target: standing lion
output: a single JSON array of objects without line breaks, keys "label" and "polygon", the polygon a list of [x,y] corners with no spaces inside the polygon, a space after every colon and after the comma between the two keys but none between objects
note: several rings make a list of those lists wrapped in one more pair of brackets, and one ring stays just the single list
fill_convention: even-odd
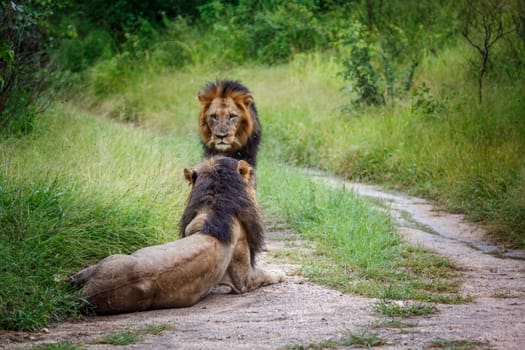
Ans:
[{"label": "standing lion", "polygon": [[199,118],[199,132],[204,151],[204,157],[207,158],[216,155],[222,155],[245,161],[255,168],[258,148],[261,138],[261,126],[251,92],[239,82],[230,80],[219,80],[214,83],[208,83],[198,92],[198,99],[201,104],[201,110]]}]

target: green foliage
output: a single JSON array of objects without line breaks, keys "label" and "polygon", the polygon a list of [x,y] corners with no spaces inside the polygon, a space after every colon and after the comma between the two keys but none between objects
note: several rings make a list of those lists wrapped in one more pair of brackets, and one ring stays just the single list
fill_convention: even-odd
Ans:
[{"label": "green foliage", "polygon": [[149,59],[155,64],[160,67],[177,68],[181,68],[193,62],[192,51],[191,45],[195,38],[199,33],[193,28],[189,20],[183,18],[179,18],[167,23],[165,33],[154,43],[149,51]]},{"label": "green foliage", "polygon": [[441,112],[444,112],[446,109],[443,103],[436,100],[436,99],[432,94],[430,88],[424,82],[422,85],[416,88],[411,91],[411,112],[414,114],[420,114],[429,116],[436,115]]},{"label": "green foliage", "polygon": [[120,0],[116,1],[109,6],[104,0],[91,0],[85,1],[73,0],[67,2],[67,6],[60,12],[58,17],[68,17],[77,20],[79,19],[90,23],[97,28],[101,28],[112,33],[117,41],[124,42],[126,34],[131,34],[144,33],[145,26],[161,27],[166,19],[171,19],[181,16],[195,17],[198,13],[196,8],[206,2],[201,0],[185,1],[184,2],[173,0],[157,0],[144,2],[129,0]]},{"label": "green foliage", "polygon": [[93,65],[99,60],[109,59],[114,55],[115,49],[111,35],[106,31],[99,29],[93,28],[83,37],[79,36],[77,32],[72,32],[70,37],[63,40],[60,47],[55,54],[57,60],[61,68],[73,72],[79,72]]},{"label": "green foliage", "polygon": [[344,80],[351,84],[349,90],[358,96],[352,101],[356,104],[375,105],[380,105],[385,103],[385,101],[380,83],[380,79],[371,62],[373,49],[364,33],[364,26],[358,22],[354,21],[347,34],[347,36],[344,40],[344,44],[348,46],[348,52],[347,56],[343,61],[343,68],[342,75]]},{"label": "green foliage", "polygon": [[31,131],[33,121],[36,115],[36,99],[42,90],[45,76],[42,71],[45,65],[46,57],[43,51],[46,39],[46,32],[42,23],[47,15],[47,9],[40,6],[40,2],[33,3],[29,2],[23,4],[13,1],[2,1],[0,5],[0,134],[23,134]]},{"label": "green foliage", "polygon": [[[324,284],[343,291],[352,292],[371,297],[381,297],[387,294],[392,298],[399,299],[433,300],[443,302],[457,302],[458,287],[453,269],[444,259],[435,257],[432,253],[413,249],[405,245],[395,233],[392,221],[382,213],[370,208],[369,204],[341,188],[311,181],[302,174],[292,169],[274,165],[270,168],[263,161],[258,168],[258,188],[260,200],[274,215],[285,218],[302,237],[313,244],[313,252],[305,248],[303,254],[299,254],[299,261],[302,265],[301,272],[315,282]],[[418,258],[426,264],[417,263]]]},{"label": "green foliage", "polygon": [[322,33],[321,25],[315,15],[316,5],[314,1],[282,1],[271,11],[259,13],[256,17],[252,28],[248,28],[252,49],[258,61],[269,64],[287,61],[295,53],[302,52],[306,52],[313,49],[323,47],[326,41]]},{"label": "green foliage", "polygon": [[[176,154],[178,146],[172,140],[152,137],[100,121],[94,123],[54,109],[55,114],[48,114],[44,125],[40,124],[40,130],[46,130],[33,138],[4,140],[0,148],[0,262],[2,268],[0,275],[0,329],[37,330],[69,315],[76,315],[78,306],[69,297],[73,291],[68,289],[66,277],[110,254],[131,252],[142,247],[167,241],[177,236],[178,214],[186,192],[183,185],[182,168],[175,168],[176,163],[182,158]],[[174,167],[178,175],[173,175]]]},{"label": "green foliage", "polygon": [[262,63],[274,64],[286,61],[295,53],[307,51],[325,46],[327,43],[323,28],[316,15],[318,8],[317,2],[311,0],[293,1],[270,0],[258,2],[245,0],[235,5],[226,3],[219,0],[214,0],[200,7],[201,18],[208,29],[207,38],[223,46],[222,50],[226,50],[225,58],[238,62],[249,60],[255,60]]},{"label": "green foliage", "polygon": [[483,99],[483,83],[485,75],[489,72],[494,45],[503,38],[507,30],[504,19],[506,10],[505,2],[479,1],[467,1],[463,10],[462,16],[462,34],[467,41],[478,53],[480,57],[479,62],[474,64],[477,72],[479,104],[481,104]]}]

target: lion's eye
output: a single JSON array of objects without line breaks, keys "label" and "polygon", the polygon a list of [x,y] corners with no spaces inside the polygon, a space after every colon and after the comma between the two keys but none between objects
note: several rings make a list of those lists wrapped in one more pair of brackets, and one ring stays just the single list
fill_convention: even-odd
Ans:
[{"label": "lion's eye", "polygon": [[210,117],[210,119],[212,123],[216,123],[217,122],[217,118],[216,114],[212,114]]},{"label": "lion's eye", "polygon": [[230,121],[234,121],[237,117],[238,116],[234,114],[230,114],[229,117]]}]

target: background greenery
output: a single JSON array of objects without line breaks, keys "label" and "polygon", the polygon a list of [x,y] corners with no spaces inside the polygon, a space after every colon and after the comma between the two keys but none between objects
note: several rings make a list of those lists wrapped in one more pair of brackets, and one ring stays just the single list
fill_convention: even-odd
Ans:
[{"label": "background greenery", "polygon": [[[326,275],[329,284],[345,290],[375,295],[443,300],[417,284],[430,276],[412,263],[420,253],[403,246],[387,219],[366,208],[359,226],[337,226],[337,207],[362,208],[350,194],[321,195],[289,166],[311,167],[330,171],[350,179],[378,183],[432,199],[449,210],[463,213],[486,227],[495,239],[512,247],[525,247],[525,4],[523,0],[411,1],[264,0],[212,1],[113,1],[110,6],[96,0],[28,0],[3,2],[0,6],[0,289],[0,324],[3,329],[35,329],[76,312],[63,279],[66,275],[111,253],[124,252],[173,239],[187,189],[180,175],[184,167],[190,167],[200,160],[196,120],[198,106],[194,95],[206,81],[222,78],[241,79],[254,93],[265,133],[261,153],[260,199],[270,213],[286,220],[308,239],[333,243],[333,258],[317,269],[304,268],[315,279]],[[373,259],[359,253],[367,225],[380,232]],[[390,265],[381,263],[380,255],[400,257]],[[436,293],[455,291],[453,283]],[[292,191],[295,183],[309,190]],[[437,259],[434,265],[449,268]]]}]

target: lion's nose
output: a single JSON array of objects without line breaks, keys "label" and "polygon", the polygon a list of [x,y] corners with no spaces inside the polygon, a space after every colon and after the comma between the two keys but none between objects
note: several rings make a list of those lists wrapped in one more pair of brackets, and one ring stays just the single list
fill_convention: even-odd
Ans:
[{"label": "lion's nose", "polygon": [[215,133],[215,136],[222,139],[223,138],[225,138],[228,134],[228,133],[223,131],[219,131]]}]

